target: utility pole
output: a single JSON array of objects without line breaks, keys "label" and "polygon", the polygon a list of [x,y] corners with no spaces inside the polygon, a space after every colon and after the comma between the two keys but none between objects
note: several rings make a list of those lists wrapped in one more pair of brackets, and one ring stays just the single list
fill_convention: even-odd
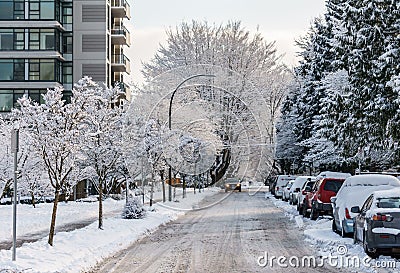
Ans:
[{"label": "utility pole", "polygon": [[18,169],[17,171],[18,160],[17,156],[19,143],[19,131],[18,129],[14,129],[12,130],[11,139],[11,145],[12,151],[14,154],[14,177],[13,198],[13,240],[12,257],[12,261],[16,261],[16,225],[17,203],[17,179]]}]

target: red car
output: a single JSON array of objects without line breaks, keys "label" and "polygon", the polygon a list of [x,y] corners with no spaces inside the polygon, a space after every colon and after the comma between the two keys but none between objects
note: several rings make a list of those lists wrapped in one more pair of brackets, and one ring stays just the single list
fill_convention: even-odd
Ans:
[{"label": "red car", "polygon": [[315,221],[320,215],[333,215],[333,209],[331,203],[330,198],[336,195],[345,180],[344,176],[339,178],[319,176],[317,181],[314,185],[311,191],[307,193],[304,199],[303,208],[303,216],[308,217]]}]

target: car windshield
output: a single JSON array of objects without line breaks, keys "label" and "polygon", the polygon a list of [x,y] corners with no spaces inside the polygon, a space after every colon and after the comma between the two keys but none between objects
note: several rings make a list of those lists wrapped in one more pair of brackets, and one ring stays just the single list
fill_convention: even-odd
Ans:
[{"label": "car windshield", "polygon": [[400,208],[400,197],[396,197],[394,198],[382,198],[378,199],[377,207],[380,208]]},{"label": "car windshield", "polygon": [[311,182],[306,182],[308,183],[304,186],[304,190],[307,186],[308,187],[312,188],[315,183],[315,181],[309,181]]},{"label": "car windshield", "polygon": [[331,191],[337,193],[342,185],[343,181],[344,180],[327,180],[324,186],[324,190],[329,191]]}]

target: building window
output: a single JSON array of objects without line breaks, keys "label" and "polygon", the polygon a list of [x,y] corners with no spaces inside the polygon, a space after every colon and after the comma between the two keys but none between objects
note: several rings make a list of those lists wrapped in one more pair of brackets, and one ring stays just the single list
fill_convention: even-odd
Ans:
[{"label": "building window", "polygon": [[60,76],[59,75],[59,67],[59,62],[55,60],[51,59],[29,59],[29,80],[42,81],[59,81]]},{"label": "building window", "polygon": [[25,48],[25,38],[24,29],[15,29],[14,32],[14,50],[24,50]]},{"label": "building window", "polygon": [[13,93],[8,90],[0,90],[0,112],[4,112],[11,111],[11,110],[13,106]]},{"label": "building window", "polygon": [[14,48],[14,39],[13,30],[11,29],[1,29],[0,32],[0,50],[13,50]]},{"label": "building window", "polygon": [[29,49],[32,50],[55,50],[56,48],[56,34],[55,30],[51,29],[30,29],[29,32]]},{"label": "building window", "polygon": [[72,84],[73,82],[73,69],[72,62],[66,62],[64,63],[63,64],[63,79],[62,83],[65,84]]},{"label": "building window", "polygon": [[66,2],[62,3],[62,24],[72,24],[73,22],[73,10],[72,3],[70,2]]},{"label": "building window", "polygon": [[36,20],[34,19],[41,20],[54,20],[55,18],[55,5],[54,1],[49,1],[41,0],[43,1],[35,0],[31,0],[29,3],[29,19]]},{"label": "building window", "polygon": [[47,90],[45,89],[30,89],[26,90],[22,89],[16,89],[14,90],[0,90],[0,112],[7,112],[11,111],[12,108],[14,108],[18,107],[18,99],[22,97],[24,95],[28,95],[32,100],[42,104],[44,103],[43,96],[41,96],[47,92]]},{"label": "building window", "polygon": [[73,40],[72,33],[65,33],[64,32],[63,37],[62,53],[67,54],[72,54],[73,52]]},{"label": "building window", "polygon": [[25,5],[23,0],[7,1],[0,1],[0,20],[22,20],[24,19]]},{"label": "building window", "polygon": [[0,80],[3,81],[17,81],[24,80],[24,59],[1,59],[0,62]]}]

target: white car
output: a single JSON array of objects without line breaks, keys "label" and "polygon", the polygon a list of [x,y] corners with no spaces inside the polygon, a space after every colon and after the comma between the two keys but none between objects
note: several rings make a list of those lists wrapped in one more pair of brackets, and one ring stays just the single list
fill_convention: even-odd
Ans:
[{"label": "white car", "polygon": [[289,194],[293,184],[295,180],[290,180],[285,186],[283,190],[283,194],[282,199],[284,201],[288,201],[289,199]]},{"label": "white car", "polygon": [[289,203],[293,205],[296,205],[297,203],[297,198],[301,190],[306,182],[311,180],[315,180],[317,178],[313,176],[300,176],[295,179],[293,184],[290,190],[289,195]]},{"label": "white car", "polygon": [[361,175],[352,176],[346,179],[339,190],[336,196],[331,198],[333,209],[333,215],[332,230],[340,233],[343,238],[353,233],[353,219],[357,214],[351,212],[351,208],[357,206],[361,207],[367,198],[375,191],[392,189],[400,187],[400,181],[395,176],[380,174],[365,174]]},{"label": "white car", "polygon": [[282,198],[283,196],[283,192],[284,186],[289,182],[287,181],[293,180],[297,177],[293,175],[278,175],[276,181],[274,194],[276,198]]}]

